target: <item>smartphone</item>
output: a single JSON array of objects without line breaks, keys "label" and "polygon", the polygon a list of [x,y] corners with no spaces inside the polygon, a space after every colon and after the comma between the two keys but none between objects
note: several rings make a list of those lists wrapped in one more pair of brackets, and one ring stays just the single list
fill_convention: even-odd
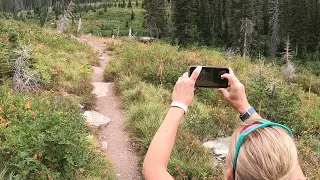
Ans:
[{"label": "smartphone", "polygon": [[[224,67],[218,67],[206,66],[202,66],[202,70],[196,82],[195,87],[198,88],[227,88],[228,86],[228,79],[222,79],[221,76],[222,75],[226,73],[229,73],[229,69]],[[193,72],[196,68],[198,66],[190,66],[189,71],[189,78]]]}]

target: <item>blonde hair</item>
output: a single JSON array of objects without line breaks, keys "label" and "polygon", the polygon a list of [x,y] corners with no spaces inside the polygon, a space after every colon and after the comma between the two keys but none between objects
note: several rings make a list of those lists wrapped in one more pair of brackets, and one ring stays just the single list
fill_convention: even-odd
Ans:
[{"label": "blonde hair", "polygon": [[[286,130],[280,127],[273,126],[271,127],[267,127],[256,130],[246,137],[240,149],[238,158],[237,162],[237,166],[235,170],[235,179],[240,180],[252,180],[256,179],[263,180],[290,180],[297,162],[297,150],[294,142],[292,138]],[[227,158],[226,163],[227,168],[233,168],[233,162],[235,154],[237,141],[241,132],[252,124],[260,124],[260,121],[252,121],[252,122],[243,124],[238,127],[233,134],[229,146],[229,153]]]}]

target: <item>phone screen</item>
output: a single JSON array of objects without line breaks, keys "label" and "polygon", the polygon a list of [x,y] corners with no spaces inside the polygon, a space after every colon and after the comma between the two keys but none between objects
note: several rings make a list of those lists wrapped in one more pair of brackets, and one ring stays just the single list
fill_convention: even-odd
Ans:
[{"label": "phone screen", "polygon": [[[226,74],[224,73],[229,73],[229,69],[228,68],[216,67],[212,67],[204,66],[196,82],[195,87],[206,88],[227,88],[228,86],[228,80],[226,79],[221,79],[221,75]],[[189,76],[191,75],[196,68],[196,66],[191,66],[189,72]]]}]

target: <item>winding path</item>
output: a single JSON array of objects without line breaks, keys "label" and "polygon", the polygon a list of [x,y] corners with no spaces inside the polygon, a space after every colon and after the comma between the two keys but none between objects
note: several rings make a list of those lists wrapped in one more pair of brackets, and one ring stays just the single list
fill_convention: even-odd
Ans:
[{"label": "winding path", "polygon": [[99,53],[100,61],[100,67],[93,67],[94,75],[92,79],[92,83],[94,86],[96,91],[104,92],[101,96],[97,96],[96,107],[96,111],[111,119],[111,123],[107,126],[103,128],[100,134],[99,139],[103,150],[111,160],[115,167],[118,179],[123,180],[142,180],[140,170],[138,167],[138,158],[135,152],[131,142],[130,138],[125,130],[125,122],[124,113],[120,106],[119,100],[116,95],[114,83],[103,83],[103,72],[106,67],[108,62],[111,58],[111,56],[104,52],[105,45],[100,39],[96,39],[93,37],[83,37],[79,40],[87,43],[91,46]]}]

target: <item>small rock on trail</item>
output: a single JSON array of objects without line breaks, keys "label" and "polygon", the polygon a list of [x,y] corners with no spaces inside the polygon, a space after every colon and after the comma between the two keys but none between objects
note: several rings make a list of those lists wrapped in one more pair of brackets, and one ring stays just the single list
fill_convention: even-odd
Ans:
[{"label": "small rock on trail", "polygon": [[94,90],[91,92],[96,95],[97,98],[103,97],[108,95],[109,87],[109,86],[111,83],[94,82],[93,82],[92,85],[94,86]]},{"label": "small rock on trail", "polygon": [[112,120],[108,117],[103,115],[98,112],[94,111],[85,111],[83,115],[84,115],[86,119],[86,123],[90,126],[98,128],[101,126],[107,126],[111,121]]}]

